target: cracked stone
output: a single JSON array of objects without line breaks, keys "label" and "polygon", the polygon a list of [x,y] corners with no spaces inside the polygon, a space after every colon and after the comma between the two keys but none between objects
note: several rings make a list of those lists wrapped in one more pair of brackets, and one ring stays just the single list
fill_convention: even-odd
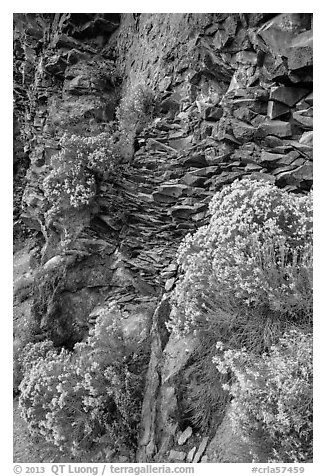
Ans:
[{"label": "cracked stone", "polygon": [[190,215],[197,211],[193,206],[186,206],[179,205],[181,206],[176,206],[172,208],[171,213],[172,217],[174,218],[185,219],[189,218]]},{"label": "cracked stone", "polygon": [[268,120],[258,126],[256,137],[264,137],[269,135],[273,135],[279,137],[288,137],[292,135],[292,131],[291,124],[288,122],[277,120]]},{"label": "cracked stone", "polygon": [[291,70],[297,70],[304,67],[308,66],[312,66],[313,62],[313,49],[309,45],[305,47],[289,48],[288,51],[289,52],[288,57],[288,68]]},{"label": "cracked stone", "polygon": [[182,160],[182,165],[186,167],[205,167],[208,165],[206,160],[205,155],[199,154],[195,155],[189,156]]},{"label": "cracked stone", "polygon": [[282,158],[282,154],[271,153],[264,150],[261,153],[260,162],[263,163],[271,163],[278,162],[278,160]]},{"label": "cracked stone", "polygon": [[221,118],[223,114],[223,110],[221,107],[213,106],[208,106],[205,111],[204,116],[205,120],[210,121],[217,121]]},{"label": "cracked stone", "polygon": [[302,128],[307,129],[312,129],[313,125],[313,118],[308,116],[303,115],[303,111],[297,111],[293,113],[293,118],[297,124],[298,123]]},{"label": "cracked stone", "polygon": [[191,173],[186,173],[182,178],[181,180],[188,186],[192,187],[192,186],[196,187],[199,186],[199,187],[203,185],[206,179],[206,177],[202,177],[195,175]]},{"label": "cracked stone", "polygon": [[164,203],[174,203],[176,202],[176,198],[168,195],[163,194],[157,191],[155,192],[153,192],[152,196],[155,202]]},{"label": "cracked stone", "polygon": [[294,171],[292,175],[297,179],[301,181],[301,180],[312,181],[313,179],[313,166],[311,162],[300,167]]},{"label": "cracked stone", "polygon": [[304,132],[299,140],[299,143],[302,144],[313,147],[312,146],[313,144],[313,131],[308,131],[310,132]]},{"label": "cracked stone", "polygon": [[290,107],[294,106],[297,103],[309,93],[309,90],[304,88],[300,88],[281,86],[279,87],[275,87],[271,88],[270,97],[271,100],[277,101],[286,105]]},{"label": "cracked stone", "polygon": [[163,195],[165,195],[177,198],[181,197],[184,191],[188,189],[187,185],[177,184],[175,185],[162,185],[158,188],[158,192]]},{"label": "cracked stone", "polygon": [[249,141],[253,137],[255,132],[255,128],[253,126],[246,123],[242,121],[233,121],[232,126],[233,132],[236,139]]},{"label": "cracked stone", "polygon": [[165,291],[167,292],[171,291],[173,287],[175,282],[175,278],[171,278],[167,280],[165,284]]},{"label": "cracked stone", "polygon": [[291,111],[290,107],[280,102],[276,101],[269,101],[268,103],[267,114],[270,119],[274,119],[281,116]]}]

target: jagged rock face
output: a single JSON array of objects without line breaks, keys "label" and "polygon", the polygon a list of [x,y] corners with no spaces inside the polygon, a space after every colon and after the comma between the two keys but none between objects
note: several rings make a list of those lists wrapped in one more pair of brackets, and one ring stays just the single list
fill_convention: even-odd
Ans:
[{"label": "jagged rock face", "polygon": [[[306,193],[312,187],[312,27],[310,14],[181,14],[29,14],[16,16],[15,45],[15,77],[17,157],[21,155],[20,141],[30,161],[20,217],[31,228],[41,231],[44,237],[43,266],[62,254],[60,230],[45,221],[47,207],[42,184],[49,171],[51,159],[58,151],[58,141],[64,132],[80,134],[109,130],[121,93],[137,82],[144,81],[152,87],[158,99],[156,118],[136,138],[137,149],[128,165],[113,184],[105,180],[100,183],[95,207],[87,213],[76,212],[70,222],[77,231],[73,250],[79,258],[68,263],[68,277],[61,295],[60,320],[69,323],[70,341],[81,340],[98,314],[113,300],[117,301],[127,320],[137,314],[137,345],[149,336],[148,316],[158,302],[152,321],[152,349],[139,443],[138,460],[200,461],[207,448],[209,461],[238,461],[240,456],[208,444],[207,436],[192,435],[187,442],[186,451],[178,446],[178,423],[182,420],[177,395],[177,386],[191,353],[170,352],[173,336],[170,341],[163,321],[168,319],[168,294],[158,303],[163,291],[170,293],[179,274],[175,259],[178,246],[185,235],[208,223],[208,205],[213,195],[225,185],[245,176],[261,178],[270,181],[292,193]],[[166,371],[177,366],[177,362],[183,362],[172,379],[160,382]]]}]

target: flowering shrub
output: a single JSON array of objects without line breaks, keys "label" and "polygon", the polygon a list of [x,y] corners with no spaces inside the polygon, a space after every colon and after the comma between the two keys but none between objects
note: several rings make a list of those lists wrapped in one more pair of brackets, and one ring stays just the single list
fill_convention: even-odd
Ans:
[{"label": "flowering shrub", "polygon": [[126,94],[122,99],[116,113],[119,124],[120,138],[120,147],[122,154],[128,157],[133,148],[133,144],[136,133],[139,133],[149,121],[153,113],[154,105],[154,95],[151,89],[141,82],[138,82],[129,88]]},{"label": "flowering shrub", "polygon": [[101,133],[96,136],[84,137],[64,134],[60,141],[61,149],[59,153],[52,158],[52,170],[45,179],[43,184],[45,196],[52,205],[52,212],[89,205],[96,194],[96,176],[106,176],[113,172],[115,166],[118,162],[119,158],[117,147],[111,135],[105,133]]},{"label": "flowering shrub", "polygon": [[83,451],[93,449],[100,452],[102,445],[116,449],[124,445],[132,446],[136,435],[139,412],[139,389],[138,378],[129,371],[124,355],[124,343],[116,312],[113,309],[111,313],[101,316],[87,341],[76,345],[73,352],[55,349],[50,341],[27,346],[22,359],[25,376],[20,386],[20,408],[32,434],[42,436],[62,449],[67,449],[74,455],[80,455]]},{"label": "flowering shrub", "polygon": [[219,335],[219,339],[233,339],[241,346],[268,348],[272,342],[274,333],[279,335],[287,321],[295,321],[298,325],[310,322],[312,310],[312,196],[291,195],[266,182],[244,179],[226,187],[214,196],[210,204],[211,219],[209,225],[201,228],[193,235],[188,235],[181,245],[178,252],[178,262],[185,271],[172,296],[173,307],[170,326],[177,332],[199,331],[198,329],[210,329]]},{"label": "flowering shrub", "polygon": [[[250,441],[258,434],[269,442],[270,452],[270,462],[305,462],[312,458],[312,338],[312,333],[305,334],[292,329],[280,339],[277,345],[271,347],[271,351],[260,356],[255,355],[244,350],[225,350],[222,343],[217,344],[218,356],[213,359],[221,373],[232,372],[233,376],[230,384],[223,386],[229,390],[233,398],[231,405],[232,423],[237,434],[241,434]],[[257,461],[258,455],[252,454]]]}]

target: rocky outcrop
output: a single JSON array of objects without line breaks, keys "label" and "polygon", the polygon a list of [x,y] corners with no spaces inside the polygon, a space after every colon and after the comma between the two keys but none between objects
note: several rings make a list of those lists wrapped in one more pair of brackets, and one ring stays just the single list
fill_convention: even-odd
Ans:
[{"label": "rocky outcrop", "polygon": [[96,126],[98,120],[102,126],[113,118],[113,113],[117,103],[118,92],[114,67],[111,59],[101,54],[103,44],[119,24],[119,16],[115,14],[92,15],[86,14],[16,14],[15,19],[15,44],[17,79],[15,92],[17,108],[20,119],[20,134],[30,161],[21,217],[29,226],[46,234],[44,218],[46,207],[42,189],[42,181],[48,172],[51,157],[58,152],[58,141],[64,132],[83,134]]},{"label": "rocky outcrop", "polygon": [[[125,333],[136,333],[135,350],[146,340],[151,340],[151,352],[146,361],[148,366],[137,461],[237,461],[238,455],[226,454],[218,445],[232,437],[227,432],[220,437],[185,428],[178,387],[196,344],[191,338],[181,343],[167,333],[165,324],[169,316],[169,294],[178,278],[178,268],[175,262],[177,248],[185,235],[208,223],[208,205],[213,195],[225,185],[243,177],[263,178],[292,193],[305,193],[311,189],[313,176],[312,135],[312,14],[180,14],[35,14],[17,15],[15,24],[16,112],[17,163],[21,164],[21,144],[29,162],[22,208],[15,218],[38,232],[43,246],[40,260],[34,266],[43,272],[64,262],[66,269],[65,280],[57,298],[61,306],[47,316],[65,323],[65,336],[58,344],[70,344],[84,337],[100,313],[114,300],[126,319]],[[63,250],[61,231],[46,220],[47,205],[42,184],[50,169],[51,159],[58,151],[58,141],[64,132],[84,134],[111,130],[111,125],[120,96],[129,86],[140,81],[146,82],[156,92],[157,104],[154,120],[137,135],[132,160],[122,166],[113,183],[103,179],[99,185],[95,206],[88,213],[76,212],[71,218],[71,226],[76,229],[75,240],[68,254]]]}]

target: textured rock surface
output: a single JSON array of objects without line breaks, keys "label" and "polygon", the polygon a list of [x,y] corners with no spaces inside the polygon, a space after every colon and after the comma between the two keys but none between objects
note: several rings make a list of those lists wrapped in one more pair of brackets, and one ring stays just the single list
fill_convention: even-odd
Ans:
[{"label": "textured rock surface", "polygon": [[[208,223],[208,205],[211,197],[225,185],[245,176],[264,178],[292,193],[306,193],[312,186],[312,20],[310,14],[147,14],[17,14],[15,19],[14,50],[15,135],[15,224],[35,231],[40,250],[35,255],[34,268],[45,271],[63,260],[67,265],[67,278],[58,298],[61,303],[58,320],[67,323],[70,335],[65,338],[74,341],[84,338],[99,313],[113,301],[117,302],[126,321],[125,330],[136,349],[146,337],[151,339],[151,354],[148,366],[137,461],[182,461],[173,451],[185,453],[182,460],[202,457],[207,452],[208,461],[249,461],[246,447],[235,447],[230,433],[230,423],[225,420],[211,445],[207,435],[192,434],[183,450],[178,447],[177,437],[182,418],[177,396],[179,378],[187,364],[193,342],[178,343],[168,335],[165,324],[169,316],[168,295],[179,276],[175,258],[177,248],[185,235]],[[61,227],[47,221],[48,205],[44,197],[43,182],[48,173],[51,159],[58,151],[58,142],[63,133],[89,134],[109,130],[121,93],[141,80],[153,88],[158,104],[155,120],[136,136],[137,146],[131,161],[122,168],[114,183],[104,180],[100,184],[94,209],[73,214],[68,220],[74,232],[74,242],[68,260],[62,246],[63,239]],[[26,276],[18,286],[17,299],[22,299],[30,284]]]}]

